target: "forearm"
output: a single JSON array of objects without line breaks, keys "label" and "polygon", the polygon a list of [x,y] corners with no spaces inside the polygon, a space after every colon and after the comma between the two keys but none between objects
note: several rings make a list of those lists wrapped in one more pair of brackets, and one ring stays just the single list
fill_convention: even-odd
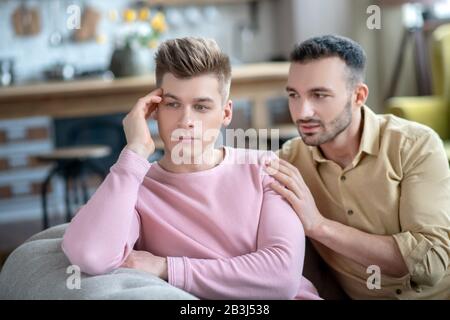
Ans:
[{"label": "forearm", "polygon": [[187,291],[199,297],[207,299],[293,299],[300,285],[302,265],[303,260],[294,253],[288,251],[284,248],[274,248],[261,249],[255,252],[236,257],[219,259],[199,259],[183,257],[168,257],[168,278],[170,284]]},{"label": "forearm", "polygon": [[323,223],[318,227],[316,232],[310,234],[310,237],[326,246],[332,250],[366,267],[373,265],[379,266],[382,273],[394,277],[400,277],[407,274],[408,270],[397,244],[392,236],[387,236],[370,234],[332,220],[324,219]]},{"label": "forearm", "polygon": [[136,240],[139,232],[135,207],[141,178],[136,168],[127,170],[127,165],[133,161],[133,155],[128,150],[128,154],[122,154],[119,160],[112,168],[105,180],[88,202],[79,211],[66,230],[63,241],[63,249],[71,262],[85,267],[83,271],[90,273],[99,273],[117,266],[123,258],[128,243]]}]

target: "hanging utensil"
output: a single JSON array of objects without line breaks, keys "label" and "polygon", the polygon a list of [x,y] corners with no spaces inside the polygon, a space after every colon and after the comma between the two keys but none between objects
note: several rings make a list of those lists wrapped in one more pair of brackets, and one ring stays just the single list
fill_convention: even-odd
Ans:
[{"label": "hanging utensil", "polygon": [[19,6],[14,11],[12,15],[12,22],[15,33],[18,36],[28,36],[35,35],[39,33],[41,29],[40,22],[40,18],[38,10],[35,8],[30,8],[26,5],[26,1],[23,0]]},{"label": "hanging utensil", "polygon": [[87,41],[95,39],[97,32],[97,25],[101,17],[100,13],[91,6],[85,6],[83,12],[81,20],[81,26],[79,30],[75,30],[73,37],[75,41],[80,42]]}]

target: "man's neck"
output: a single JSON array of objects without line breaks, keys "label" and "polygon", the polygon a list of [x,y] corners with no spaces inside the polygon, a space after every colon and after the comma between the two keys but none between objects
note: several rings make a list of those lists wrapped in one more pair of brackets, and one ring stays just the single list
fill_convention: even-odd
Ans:
[{"label": "man's neck", "polygon": [[225,154],[224,148],[215,149],[211,148],[203,153],[201,161],[192,161],[192,164],[175,164],[171,159],[170,150],[165,150],[164,156],[158,162],[161,167],[167,171],[174,173],[185,173],[202,171],[210,169],[216,166],[222,162]]},{"label": "man's neck", "polygon": [[353,115],[352,124],[331,141],[321,145],[319,147],[325,157],[326,158],[338,164],[343,169],[347,167],[353,160],[357,154],[359,149],[363,128],[362,109],[358,109]]}]

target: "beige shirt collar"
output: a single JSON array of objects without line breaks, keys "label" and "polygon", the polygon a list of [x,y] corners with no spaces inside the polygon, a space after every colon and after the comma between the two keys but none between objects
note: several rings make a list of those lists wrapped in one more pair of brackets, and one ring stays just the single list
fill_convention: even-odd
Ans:
[{"label": "beige shirt collar", "polygon": [[[363,116],[363,130],[359,150],[353,162],[354,167],[361,157],[362,152],[375,156],[377,156],[379,151],[380,143],[379,141],[380,127],[376,114],[368,107],[364,105],[361,109]],[[319,148],[315,146],[310,146],[309,149],[311,150],[313,159],[317,162],[321,163],[329,161],[329,160],[325,158]]]}]

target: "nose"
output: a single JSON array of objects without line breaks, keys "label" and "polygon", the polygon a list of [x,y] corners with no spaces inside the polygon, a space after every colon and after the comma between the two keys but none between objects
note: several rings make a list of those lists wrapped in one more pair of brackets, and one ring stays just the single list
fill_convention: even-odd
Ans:
[{"label": "nose", "polygon": [[182,111],[181,116],[179,123],[179,126],[184,129],[192,129],[194,126],[194,119],[192,118],[192,114],[190,106],[185,106]]},{"label": "nose", "polygon": [[315,112],[314,111],[314,107],[312,103],[306,99],[304,100],[302,99],[298,104],[298,112],[298,118],[304,120],[309,119],[313,117]]}]

